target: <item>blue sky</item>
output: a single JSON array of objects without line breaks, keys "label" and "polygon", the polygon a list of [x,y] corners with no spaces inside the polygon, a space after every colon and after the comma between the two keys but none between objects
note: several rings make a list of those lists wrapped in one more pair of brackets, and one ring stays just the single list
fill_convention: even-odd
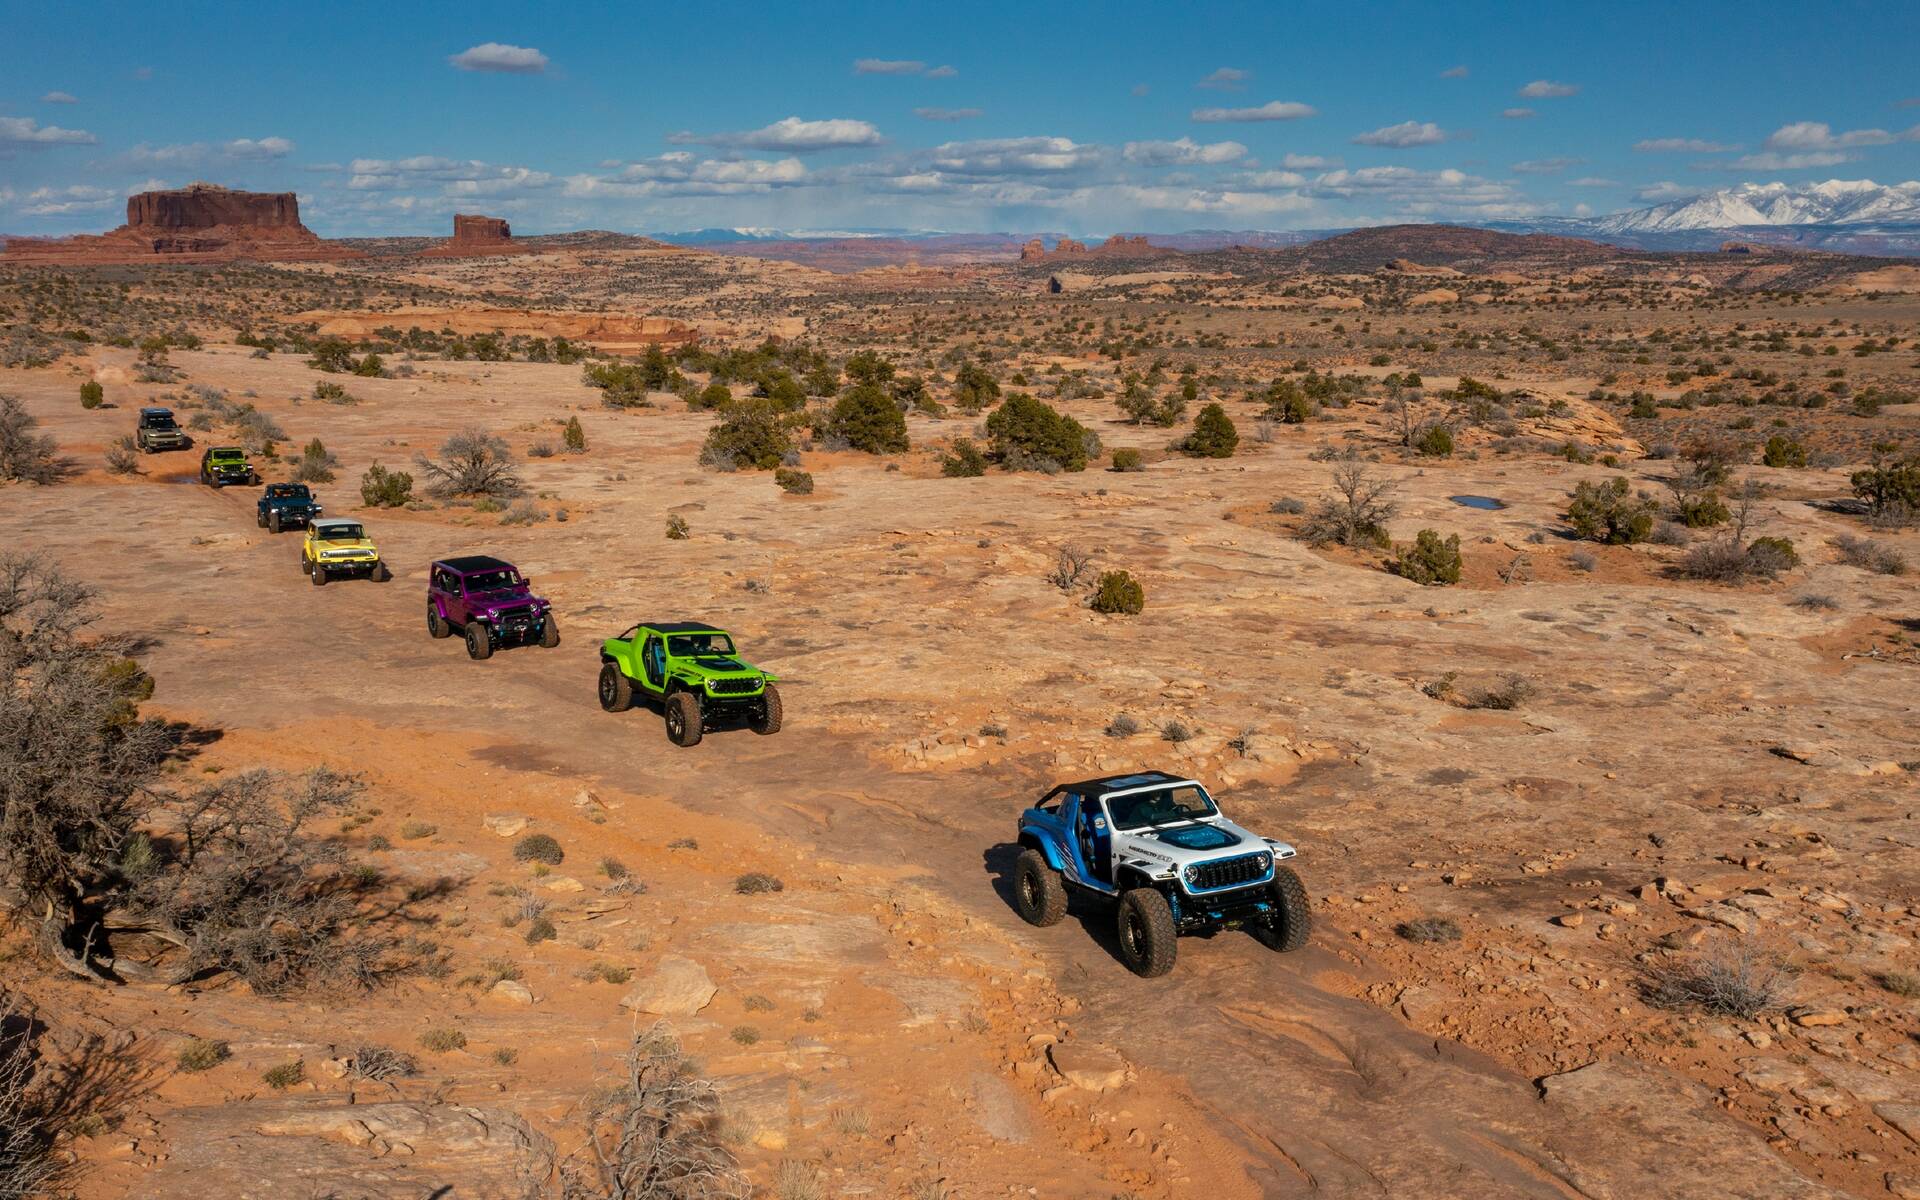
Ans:
[{"label": "blue sky", "polygon": [[644,231],[724,226],[1106,232],[1329,227],[1364,223],[1604,213],[1743,182],[1920,178],[1920,3],[1192,5],[900,4],[657,4],[193,3],[161,20],[151,5],[6,2],[0,9],[0,232],[96,231],[119,223],[128,191],[199,180],[300,193],[305,221],[323,235],[447,233],[454,210],[507,216],[522,233],[594,227]]}]

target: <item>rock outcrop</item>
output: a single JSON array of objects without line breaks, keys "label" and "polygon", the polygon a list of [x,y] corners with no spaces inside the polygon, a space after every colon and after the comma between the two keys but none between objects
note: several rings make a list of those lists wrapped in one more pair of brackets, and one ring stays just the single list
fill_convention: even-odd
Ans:
[{"label": "rock outcrop", "polygon": [[1054,261],[1065,258],[1103,257],[1107,258],[1156,257],[1175,255],[1182,252],[1171,248],[1152,245],[1145,236],[1137,235],[1131,236],[1115,234],[1110,236],[1098,246],[1090,249],[1085,243],[1069,237],[1061,237],[1051,251],[1046,249],[1042,240],[1037,237],[1024,244],[1019,259],[1024,262]]},{"label": "rock outcrop", "polygon": [[234,190],[199,181],[183,189],[143,192],[127,199],[127,223],[107,233],[31,242],[9,242],[5,258],[55,262],[138,262],[158,258],[187,261],[216,261],[241,258],[272,260],[323,260],[361,257],[357,251],[321,240],[300,222],[297,197],[292,193],[259,193]]},{"label": "rock outcrop", "polygon": [[456,214],[454,218],[454,235],[452,239],[421,252],[422,257],[457,257],[537,252],[533,248],[514,243],[508,222],[504,219],[480,215]]}]

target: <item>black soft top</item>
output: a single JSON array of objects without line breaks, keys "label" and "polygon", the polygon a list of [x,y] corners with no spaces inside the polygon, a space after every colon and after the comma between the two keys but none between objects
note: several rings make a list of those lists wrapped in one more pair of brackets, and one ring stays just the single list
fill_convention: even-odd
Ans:
[{"label": "black soft top", "polygon": [[438,560],[438,565],[444,566],[461,575],[494,570],[515,570],[512,564],[494,557],[485,555],[471,555]]},{"label": "black soft top", "polygon": [[643,621],[635,628],[647,628],[666,634],[703,633],[709,632],[724,633],[724,629],[717,625],[692,622],[657,622]]},{"label": "black soft top", "polygon": [[1186,782],[1190,778],[1158,771],[1141,771],[1058,785],[1042,798],[1042,802],[1069,792],[1092,798],[1100,798],[1112,793],[1145,787]]}]

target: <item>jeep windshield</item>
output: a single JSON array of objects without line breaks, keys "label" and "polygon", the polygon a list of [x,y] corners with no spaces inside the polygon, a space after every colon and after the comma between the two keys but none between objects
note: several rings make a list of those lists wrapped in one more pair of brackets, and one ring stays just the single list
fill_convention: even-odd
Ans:
[{"label": "jeep windshield", "polygon": [[363,528],[356,524],[352,525],[326,526],[318,530],[316,535],[320,540],[330,542],[357,541],[364,537]]},{"label": "jeep windshield", "polygon": [[464,576],[464,589],[469,593],[496,591],[514,587],[520,582],[517,573],[511,570],[490,570],[477,572]]},{"label": "jeep windshield", "polygon": [[729,637],[722,633],[699,633],[672,636],[667,640],[671,657],[682,658],[731,657],[736,652]]},{"label": "jeep windshield", "polygon": [[175,418],[169,413],[148,413],[142,415],[140,427],[151,430],[174,430],[178,428]]},{"label": "jeep windshield", "polygon": [[304,500],[310,497],[309,489],[304,484],[294,484],[290,485],[270,485],[266,493],[267,497],[273,499],[295,499]]},{"label": "jeep windshield", "polygon": [[211,465],[221,467],[236,467],[245,465],[246,459],[243,451],[230,451],[228,452],[215,452],[210,458]]},{"label": "jeep windshield", "polygon": [[1218,810],[1204,792],[1195,785],[1178,786],[1110,797],[1107,802],[1113,825],[1119,830],[1133,830],[1202,819],[1217,815]]}]

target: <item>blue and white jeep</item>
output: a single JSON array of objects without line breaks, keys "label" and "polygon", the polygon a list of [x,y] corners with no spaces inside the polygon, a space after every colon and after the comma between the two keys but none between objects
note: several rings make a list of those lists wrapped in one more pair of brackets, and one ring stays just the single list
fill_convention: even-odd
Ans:
[{"label": "blue and white jeep", "polygon": [[1297,856],[1293,845],[1258,836],[1226,819],[1200,783],[1159,772],[1143,772],[1057,786],[1019,816],[1020,854],[1014,872],[1015,903],[1024,919],[1036,926],[1052,926],[1067,913],[1068,889],[1116,901],[1119,945],[1128,967],[1145,978],[1166,974],[1175,962],[1177,936],[1244,927],[1271,949],[1290,952],[1306,944],[1312,920],[1304,887],[1287,862]]}]

